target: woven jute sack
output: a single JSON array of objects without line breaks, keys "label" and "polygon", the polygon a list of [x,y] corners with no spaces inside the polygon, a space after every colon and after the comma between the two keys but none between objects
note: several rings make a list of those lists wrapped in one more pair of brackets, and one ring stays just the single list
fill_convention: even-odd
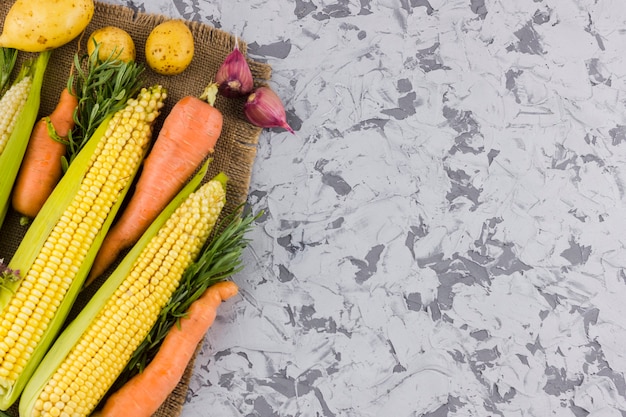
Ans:
[{"label": "woven jute sack", "polygon": [[[61,91],[66,86],[75,54],[85,54],[87,38],[92,31],[105,26],[117,26],[127,31],[132,37],[136,45],[137,61],[145,64],[144,46],[150,31],[158,24],[171,18],[166,16],[139,12],[123,6],[96,2],[95,14],[83,36],[64,46],[53,51],[45,74],[39,116],[49,115],[56,105]],[[243,112],[244,99],[227,99],[219,96],[215,105],[224,115],[223,131],[217,143],[205,181],[220,172],[228,174],[227,201],[223,215],[229,214],[247,200],[252,168],[256,155],[256,149],[261,129],[248,123]],[[154,127],[153,139],[157,137],[164,118],[178,100],[187,95],[199,96],[203,90],[213,79],[219,66],[234,47],[236,39],[234,35],[202,23],[186,21],[195,39],[195,54],[191,65],[181,74],[174,76],[159,75],[147,67],[141,76],[145,86],[159,84],[167,88],[168,96],[164,108]],[[10,209],[0,231],[0,258],[9,261],[29,226],[20,226],[20,216]],[[177,387],[154,416],[159,417],[175,417],[181,414],[193,368],[194,356]],[[256,84],[263,85],[270,79],[272,69],[269,65],[248,59]],[[88,300],[99,286],[97,281],[81,293],[69,318]],[[1,1],[0,6],[0,23],[4,18],[13,1]],[[14,76],[24,60],[35,54],[20,52],[14,71]],[[245,55],[247,50],[245,40],[238,39],[239,48]],[[9,410],[10,415],[17,416],[17,406]]]}]

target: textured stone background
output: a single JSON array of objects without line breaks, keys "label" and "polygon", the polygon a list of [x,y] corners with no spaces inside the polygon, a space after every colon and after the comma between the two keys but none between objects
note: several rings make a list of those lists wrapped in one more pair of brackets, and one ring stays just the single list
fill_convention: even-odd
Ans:
[{"label": "textured stone background", "polygon": [[248,41],[250,57],[273,65],[272,86],[283,99],[296,137],[278,129],[263,132],[248,201],[255,210],[266,210],[253,233],[245,271],[235,277],[242,295],[224,304],[198,358],[183,416],[455,417],[459,416],[626,417],[626,308],[625,193],[626,132],[625,101],[626,3],[616,0],[362,0],[356,1],[216,0],[106,0],[138,10],[208,23]]}]

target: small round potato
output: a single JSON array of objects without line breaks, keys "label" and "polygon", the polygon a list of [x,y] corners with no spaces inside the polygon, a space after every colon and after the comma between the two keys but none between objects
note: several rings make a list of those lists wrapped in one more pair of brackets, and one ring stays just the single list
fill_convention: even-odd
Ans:
[{"label": "small round potato", "polygon": [[98,54],[98,60],[103,61],[111,57],[116,58],[122,61],[127,62],[134,61],[136,57],[136,51],[134,42],[131,36],[124,30],[118,27],[112,26],[107,26],[96,30],[90,36],[87,45],[87,51],[90,56],[93,53],[97,44],[99,45]]},{"label": "small round potato", "polygon": [[170,20],[160,24],[153,29],[146,40],[145,51],[146,61],[150,68],[156,72],[163,75],[174,75],[182,73],[191,63],[194,53],[194,39],[190,30],[184,21],[180,20]]}]

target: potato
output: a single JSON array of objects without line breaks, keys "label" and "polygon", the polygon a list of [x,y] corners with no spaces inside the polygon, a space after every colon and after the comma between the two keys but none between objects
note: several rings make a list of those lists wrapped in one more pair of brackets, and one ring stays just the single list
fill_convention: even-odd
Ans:
[{"label": "potato", "polygon": [[119,27],[111,26],[108,26],[95,30],[90,36],[87,43],[87,51],[90,56],[93,53],[97,44],[99,45],[98,52],[98,60],[104,61],[111,57],[115,57],[120,60],[126,62],[134,61],[136,57],[136,51],[134,42],[129,33]]},{"label": "potato", "polygon": [[0,36],[0,47],[14,48],[20,50],[30,52],[40,52],[57,48],[68,43],[78,36],[88,25],[94,15],[94,0],[16,0],[9,10],[5,18],[2,34]]},{"label": "potato", "polygon": [[182,73],[190,64],[193,58],[194,52],[194,39],[190,30],[183,20],[169,20],[158,25],[153,29],[146,40],[145,51],[146,61],[150,68],[159,74],[168,75],[174,75]]}]

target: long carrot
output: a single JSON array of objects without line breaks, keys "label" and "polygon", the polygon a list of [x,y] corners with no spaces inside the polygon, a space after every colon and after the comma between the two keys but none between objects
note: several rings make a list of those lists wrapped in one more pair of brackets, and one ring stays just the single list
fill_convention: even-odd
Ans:
[{"label": "long carrot", "polygon": [[191,304],[187,316],[181,319],[179,326],[175,325],[169,330],[156,355],[143,371],[133,377],[107,399],[101,412],[95,415],[102,417],[118,417],[122,416],[149,417],[154,414],[178,384],[198,345],[216,317],[217,309],[221,302],[237,294],[239,288],[233,281],[223,281],[208,288],[200,298]]},{"label": "long carrot", "polygon": [[146,159],[130,201],[105,238],[97,255],[85,284],[88,285],[105,271],[116,259],[120,252],[134,244],[157,216],[182,187],[207,156],[214,151],[215,145],[221,133],[223,122],[223,114],[209,103],[193,96],[186,96],[176,103],[166,118],[152,149]]},{"label": "long carrot", "polygon": [[73,115],[78,103],[77,97],[66,88],[61,93],[57,106],[49,116],[41,118],[34,126],[12,194],[12,206],[16,211],[29,218],[34,218],[37,214],[62,176],[62,158],[66,152],[66,144],[51,137],[48,127],[49,122],[59,137],[65,138],[74,127]]}]

